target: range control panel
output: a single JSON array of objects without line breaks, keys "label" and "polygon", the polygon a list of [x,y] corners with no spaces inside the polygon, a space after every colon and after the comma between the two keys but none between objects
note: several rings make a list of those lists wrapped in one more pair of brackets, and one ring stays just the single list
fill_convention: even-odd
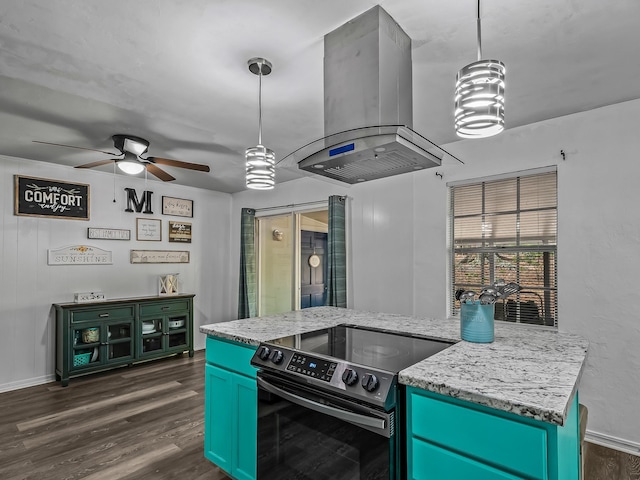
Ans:
[{"label": "range control panel", "polygon": [[301,353],[295,352],[291,357],[286,369],[289,371],[294,372],[324,381],[330,382],[336,370],[338,363],[312,357]]},{"label": "range control panel", "polygon": [[397,378],[394,373],[369,367],[315,354],[311,354],[278,345],[261,344],[252,357],[251,364],[256,367],[269,371],[274,371],[287,376],[296,381],[302,381],[308,385],[314,385],[321,389],[338,392],[343,395],[365,401],[384,408],[389,408],[397,401],[396,390]]}]

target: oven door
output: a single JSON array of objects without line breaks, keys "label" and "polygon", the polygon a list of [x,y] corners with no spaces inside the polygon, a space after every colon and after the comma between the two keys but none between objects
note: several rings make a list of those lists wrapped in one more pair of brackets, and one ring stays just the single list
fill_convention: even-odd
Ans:
[{"label": "oven door", "polygon": [[395,411],[387,412],[353,402],[263,371],[258,371],[258,442],[257,480],[277,479],[340,480],[353,480],[398,479],[396,455],[398,451],[395,430]]}]

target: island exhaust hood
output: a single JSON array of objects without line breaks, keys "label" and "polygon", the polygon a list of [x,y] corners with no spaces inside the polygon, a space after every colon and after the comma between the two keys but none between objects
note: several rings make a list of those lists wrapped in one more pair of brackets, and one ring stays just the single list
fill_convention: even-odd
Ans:
[{"label": "island exhaust hood", "polygon": [[338,181],[353,184],[428,168],[440,166],[444,155],[455,157],[413,130],[411,40],[389,14],[378,5],[324,36],[324,123],[325,137],[304,146],[282,159],[279,166],[293,167]]}]

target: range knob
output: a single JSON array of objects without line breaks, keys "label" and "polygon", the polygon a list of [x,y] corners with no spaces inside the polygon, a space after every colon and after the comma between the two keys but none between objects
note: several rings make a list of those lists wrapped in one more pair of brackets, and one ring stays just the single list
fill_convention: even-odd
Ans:
[{"label": "range knob", "polygon": [[357,382],[358,378],[358,376],[357,372],[352,369],[346,368],[343,373],[342,378],[342,379],[345,384],[349,386],[353,385]]},{"label": "range knob", "polygon": [[264,361],[266,361],[269,357],[271,352],[269,348],[265,346],[261,346],[258,351],[257,354],[260,359]]},{"label": "range knob", "polygon": [[370,374],[368,373],[363,376],[361,384],[363,388],[369,392],[373,392],[378,388],[379,384],[379,382],[377,378],[374,374]]},{"label": "range knob", "polygon": [[284,356],[282,352],[283,351],[275,350],[271,353],[270,359],[275,365],[280,364],[283,360]]}]

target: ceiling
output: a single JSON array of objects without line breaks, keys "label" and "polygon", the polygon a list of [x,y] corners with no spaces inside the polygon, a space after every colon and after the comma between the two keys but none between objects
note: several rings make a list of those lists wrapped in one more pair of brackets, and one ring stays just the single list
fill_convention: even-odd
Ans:
[{"label": "ceiling", "polygon": [[[244,150],[258,143],[258,78],[247,69],[247,59],[260,55],[273,63],[273,73],[263,79],[263,143],[276,152],[276,160],[323,135],[323,36],[379,2],[412,39],[414,130],[439,144],[455,141],[452,110],[455,75],[461,67],[476,60],[476,0],[320,0],[55,0],[3,0],[0,16],[0,154],[73,166],[105,159],[102,153],[32,143],[36,140],[116,152],[110,137],[120,132],[142,137],[150,141],[148,155],[210,165],[210,174],[163,166],[175,178],[175,183],[230,193],[244,190]],[[501,60],[507,65],[506,121],[509,128],[640,97],[640,28],[640,0],[561,0],[483,0],[482,5],[483,57]],[[300,175],[290,169],[276,169],[278,183]],[[112,166],[98,167],[108,173]]]}]

